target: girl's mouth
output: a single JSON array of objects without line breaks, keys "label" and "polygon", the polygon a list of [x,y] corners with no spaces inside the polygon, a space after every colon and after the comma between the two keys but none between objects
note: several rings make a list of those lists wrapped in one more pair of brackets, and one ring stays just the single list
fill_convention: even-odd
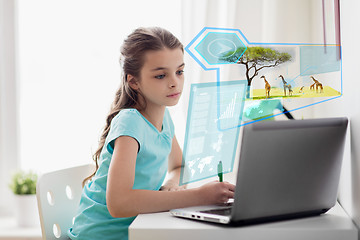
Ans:
[{"label": "girl's mouth", "polygon": [[173,94],[167,95],[167,97],[174,98],[179,97],[181,93],[182,92],[177,92],[179,93],[175,93]]}]

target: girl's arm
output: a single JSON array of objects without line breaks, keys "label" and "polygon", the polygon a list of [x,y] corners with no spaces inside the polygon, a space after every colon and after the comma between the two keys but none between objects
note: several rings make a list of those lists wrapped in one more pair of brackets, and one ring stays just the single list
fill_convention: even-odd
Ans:
[{"label": "girl's arm", "polygon": [[182,151],[175,136],[174,137],[172,143],[172,148],[169,156],[168,165],[168,176],[167,180],[163,186],[161,188],[162,191],[173,191],[182,190],[186,188],[186,185],[179,186],[180,176],[182,165]]},{"label": "girl's arm", "polygon": [[222,203],[226,202],[229,198],[233,198],[234,192],[234,185],[224,182],[211,182],[199,188],[191,189],[180,191],[154,191],[148,190],[132,189],[134,183],[136,158],[138,150],[138,144],[136,140],[127,136],[121,136],[115,140],[113,156],[109,168],[107,183],[106,198],[108,210],[113,217],[131,217],[141,213],[145,213],[165,211],[172,209],[192,206]]}]

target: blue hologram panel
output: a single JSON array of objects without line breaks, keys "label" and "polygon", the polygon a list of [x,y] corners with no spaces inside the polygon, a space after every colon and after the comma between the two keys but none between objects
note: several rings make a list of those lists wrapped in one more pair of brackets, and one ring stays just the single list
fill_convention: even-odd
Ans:
[{"label": "blue hologram panel", "polygon": [[180,181],[181,185],[204,179],[215,176],[217,176],[217,163],[221,160],[223,164],[223,173],[232,172],[238,139],[240,126],[243,110],[247,81],[238,81],[232,81],[192,84],[190,95],[187,122],[183,152],[183,167],[181,172]]},{"label": "blue hologram panel", "polygon": [[300,46],[300,70],[301,76],[306,76],[316,74],[331,72],[340,71],[341,67],[340,60],[337,59],[337,50],[340,46],[326,46]]},{"label": "blue hologram panel", "polygon": [[284,109],[280,100],[281,99],[267,99],[265,100],[255,101],[249,102],[251,103],[246,106],[245,105],[244,111],[243,118],[242,116],[243,121],[249,121],[262,119],[266,118],[268,120],[274,120],[273,118],[276,110],[283,112]]}]

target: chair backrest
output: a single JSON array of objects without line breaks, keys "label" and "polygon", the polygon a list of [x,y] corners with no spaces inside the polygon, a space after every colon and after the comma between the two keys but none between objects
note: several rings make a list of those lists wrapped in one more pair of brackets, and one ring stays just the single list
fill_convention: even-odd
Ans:
[{"label": "chair backrest", "polygon": [[41,225],[43,239],[68,239],[67,232],[71,226],[79,204],[82,191],[82,181],[93,172],[95,167],[91,164],[55,171],[43,174],[38,180],[36,192]]}]

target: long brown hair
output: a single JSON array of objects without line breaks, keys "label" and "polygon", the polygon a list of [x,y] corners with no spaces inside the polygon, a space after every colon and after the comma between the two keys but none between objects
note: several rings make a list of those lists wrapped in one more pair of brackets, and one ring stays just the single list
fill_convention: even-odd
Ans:
[{"label": "long brown hair", "polygon": [[[120,87],[117,91],[113,102],[111,106],[110,112],[106,119],[106,123],[100,138],[98,148],[93,155],[93,159],[95,162],[96,167],[95,172],[83,181],[83,185],[95,175],[98,168],[99,168],[98,161],[106,139],[110,130],[110,125],[112,120],[122,109],[131,108],[139,104],[139,98],[143,98],[140,93],[132,89],[129,85],[127,78],[128,75],[132,75],[135,79],[140,79],[140,72],[144,64],[144,53],[151,50],[160,50],[166,48],[173,49],[180,48],[183,52],[183,46],[179,40],[170,32],[160,27],[152,27],[150,28],[139,28],[133,31],[124,41],[121,50],[120,64],[122,68],[122,79]],[[140,107],[145,108],[146,105]],[[146,101],[143,101],[146,104]]]}]

